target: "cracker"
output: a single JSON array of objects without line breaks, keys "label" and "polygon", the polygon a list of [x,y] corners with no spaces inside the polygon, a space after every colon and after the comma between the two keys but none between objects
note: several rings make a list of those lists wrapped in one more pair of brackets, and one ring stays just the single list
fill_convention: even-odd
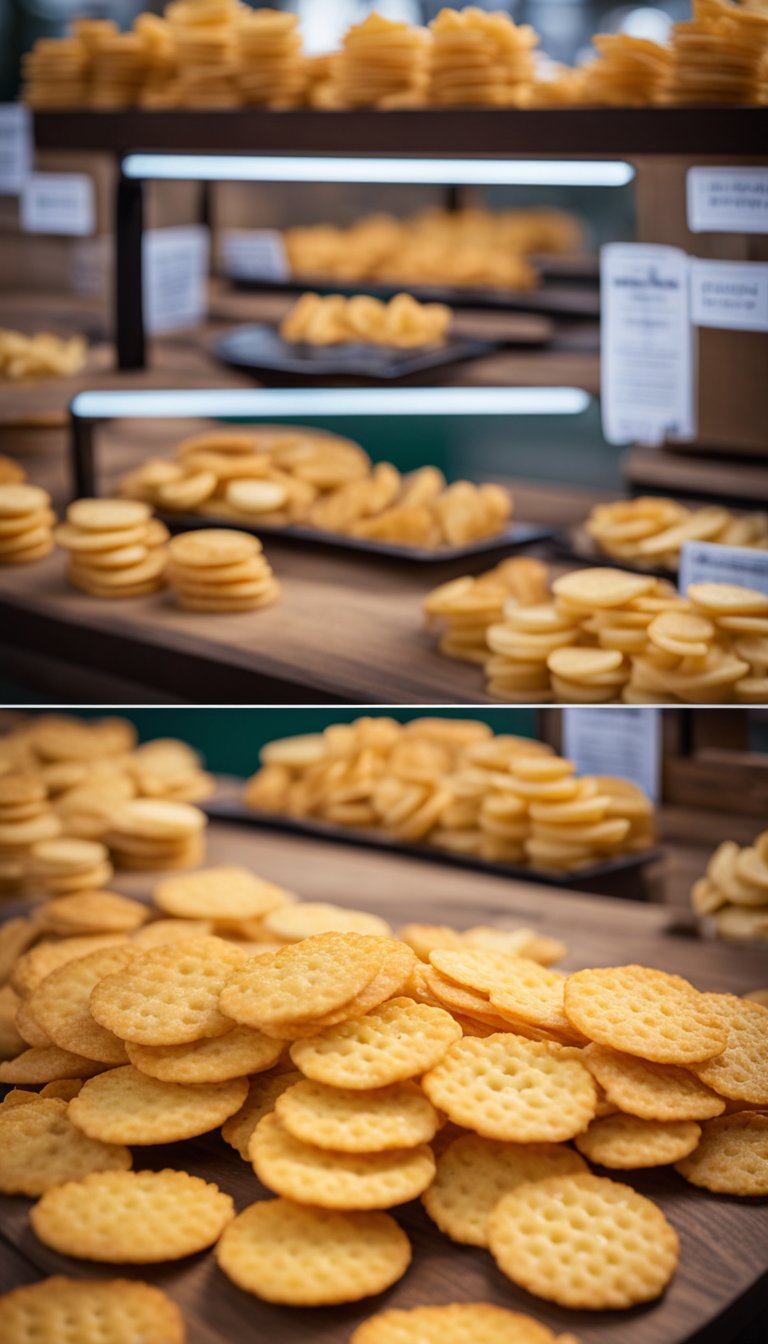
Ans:
[{"label": "cracker", "polygon": [[69,938],[59,941],[43,941],[18,958],[11,975],[10,982],[16,992],[23,996],[31,994],[46,976],[70,960],[82,957],[100,948],[123,944],[126,940],[123,934],[103,934]]},{"label": "cracker", "polygon": [[275,908],[296,900],[294,895],[281,887],[257,876],[245,868],[233,865],[208,868],[164,879],[154,888],[153,899],[160,910],[171,916],[191,919],[210,918],[219,923],[259,918]]},{"label": "cracker", "polygon": [[0,1335],[6,1344],[29,1344],[35,1340],[56,1341],[60,1344],[118,1344],[130,1340],[141,1340],[141,1344],[185,1344],[186,1333],[182,1316],[178,1308],[160,1289],[145,1283],[121,1279],[101,1280],[72,1279],[57,1275],[13,1290],[0,1298]]},{"label": "cracker", "polygon": [[362,1323],[352,1334],[349,1344],[577,1344],[572,1337],[555,1337],[551,1330],[531,1317],[484,1302],[452,1303],[439,1306],[420,1306],[409,1310],[399,1309],[385,1310]]},{"label": "cracker", "polygon": [[693,1153],[676,1164],[676,1170],[690,1183],[717,1193],[745,1196],[768,1196],[768,1116],[748,1111],[743,1111],[706,1122],[702,1127],[701,1141]]},{"label": "cracker", "polygon": [[659,1065],[592,1043],[583,1051],[583,1060],[606,1094],[609,1101],[621,1111],[647,1120],[676,1121],[708,1119],[721,1114],[725,1107],[724,1100],[687,1070],[679,1067]]},{"label": "cracker", "polygon": [[221,1133],[224,1140],[237,1151],[244,1161],[250,1161],[249,1152],[250,1139],[257,1125],[262,1118],[273,1111],[277,1099],[285,1090],[301,1080],[301,1074],[293,1070],[274,1072],[262,1077],[257,1077],[250,1082],[247,1096],[239,1110],[224,1123]]},{"label": "cracker", "polygon": [[391,927],[382,918],[364,911],[353,910],[322,902],[300,902],[269,912],[264,919],[265,929],[275,937],[290,942],[299,941],[309,936],[327,932],[353,932],[389,936],[392,932]]},{"label": "cracker", "polygon": [[99,949],[85,957],[69,961],[45,978],[27,1001],[32,1011],[55,1045],[101,1063],[111,1065],[127,1063],[125,1043],[96,1021],[90,1011],[90,997],[93,989],[103,978],[123,970],[139,952],[129,944]]},{"label": "cracker", "polygon": [[217,1246],[216,1257],[221,1270],[240,1288],[264,1300],[291,1306],[327,1306],[357,1301],[385,1290],[403,1276],[412,1258],[409,1239],[392,1217],[384,1213],[351,1213],[304,1207],[279,1198],[251,1204],[230,1223]]},{"label": "cracker", "polygon": [[144,924],[149,917],[150,911],[142,902],[108,891],[81,891],[75,894],[59,896],[46,902],[39,913],[46,928],[60,934],[85,935],[93,933],[130,933]]},{"label": "cracker", "polygon": [[235,1079],[223,1083],[186,1086],[149,1077],[130,1064],[104,1073],[88,1082],[70,1103],[69,1118],[85,1133],[104,1142],[143,1145],[178,1141],[205,1133],[219,1126],[242,1106],[248,1091],[246,1079]]},{"label": "cracker", "polygon": [[159,1171],[129,1171],[94,1173],[79,1181],[70,1181],[46,1192],[29,1213],[35,1234],[47,1246],[67,1256],[96,1261],[142,1264],[175,1260],[210,1247],[216,1241],[234,1213],[233,1201],[216,1186],[186,1172],[167,1169]]},{"label": "cracker", "polygon": [[15,1024],[17,1029],[26,1045],[36,1047],[46,1047],[52,1044],[51,1038],[44,1030],[31,1009],[29,999],[18,1000],[18,1004],[15,1014]]},{"label": "cracker", "polygon": [[38,1098],[30,1104],[13,1108],[0,1117],[0,1190],[6,1194],[21,1194],[34,1197],[66,1181],[81,1179],[92,1171],[127,1170],[132,1164],[131,1154],[127,1147],[108,1144],[87,1137],[71,1123],[67,1114],[68,1106],[66,1100]]},{"label": "cracker", "polygon": [[6,920],[0,927],[0,985],[4,985],[11,975],[18,960],[24,956],[27,950],[36,939],[39,931],[36,922],[23,916],[19,916]]},{"label": "cracker", "polygon": [[419,1075],[431,1068],[442,1058],[450,1046],[461,1038],[461,1029],[451,1016],[443,1009],[415,1003],[408,998],[395,998],[381,1005],[366,1015],[325,1030],[310,1039],[296,1042],[290,1048],[291,1059],[308,1078],[338,1087],[367,1089],[381,1087]]},{"label": "cracker", "polygon": [[88,1079],[99,1072],[102,1066],[93,1060],[85,1058],[54,1045],[46,1047],[32,1047],[23,1052],[11,1061],[7,1061],[0,1066],[0,1083],[29,1084],[39,1084],[61,1079],[84,1078]]},{"label": "cracker", "polygon": [[726,1047],[720,1055],[694,1067],[694,1072],[702,1082],[715,1089],[719,1094],[732,1100],[743,1101],[758,1106],[768,1106],[768,1007],[730,995],[710,995],[709,999],[727,1030],[728,1034]]},{"label": "cracker", "polygon": [[16,1023],[16,1014],[19,1007],[22,1002],[10,985],[5,985],[0,988],[0,1060],[12,1059],[24,1050],[27,1043],[25,1038],[21,1034]]},{"label": "cracker", "polygon": [[162,1081],[189,1084],[222,1082],[267,1070],[275,1065],[284,1048],[282,1043],[248,1027],[236,1026],[223,1036],[201,1040],[184,1045],[154,1046],[127,1044],[128,1060],[142,1072]]},{"label": "cracker", "polygon": [[285,1027],[325,1016],[344,1007],[369,985],[381,965],[387,940],[363,935],[326,933],[308,938],[277,953],[253,958],[233,974],[220,995],[221,1009],[227,1016],[240,1023],[268,1030],[272,1027]]},{"label": "cracker", "polygon": [[502,952],[471,948],[462,952],[436,951],[430,955],[431,964],[444,976],[488,996],[490,1009],[510,1022],[512,1028],[534,1026],[567,1041],[579,1039],[563,1009],[565,977],[559,972],[548,969],[521,956],[511,957]]},{"label": "cracker", "polygon": [[67,510],[67,519],[70,524],[89,532],[107,532],[115,530],[130,529],[149,520],[152,511],[146,503],[130,500],[91,498],[81,498],[70,504]]},{"label": "cracker", "polygon": [[42,1087],[38,1095],[44,1098],[54,1098],[69,1101],[78,1094],[82,1087],[84,1079],[63,1079],[53,1081]]},{"label": "cracker", "polygon": [[178,1045],[225,1034],[231,1027],[231,1020],[218,1010],[219,994],[233,971],[246,961],[244,954],[230,943],[215,937],[202,937],[181,943],[165,944],[138,955],[122,972],[106,977],[95,987],[91,996],[91,1011],[96,1020],[124,1040],[143,1045]]},{"label": "cracker", "polygon": [[728,1034],[708,996],[701,994],[682,977],[642,966],[628,965],[580,971],[568,977],[565,989],[565,1011],[571,1022],[586,1036],[600,1044],[659,1063],[688,1064],[709,1059],[723,1051]]},{"label": "cracker", "polygon": [[347,1090],[304,1079],[282,1093],[276,1101],[275,1112],[290,1135],[308,1144],[345,1153],[376,1153],[399,1148],[410,1148],[431,1141],[440,1125],[439,1115],[417,1085],[411,1082],[396,1083],[373,1091]]},{"label": "cracker", "polygon": [[625,1308],[653,1300],[661,1294],[675,1271],[678,1258],[678,1236],[657,1206],[626,1185],[588,1174],[555,1177],[523,1185],[501,1199],[488,1220],[488,1244],[500,1270],[519,1286],[536,1295],[567,1308],[598,1310]]},{"label": "cracker", "polygon": [[636,1116],[617,1113],[593,1121],[584,1133],[576,1136],[574,1141],[578,1150],[593,1163],[613,1169],[635,1169],[668,1165],[682,1159],[694,1150],[701,1135],[701,1127],[695,1121],[663,1121],[642,1119]]},{"label": "cracker", "polygon": [[213,920],[190,920],[170,918],[153,920],[138,930],[132,937],[132,943],[143,948],[148,948],[211,934],[213,930]]},{"label": "cracker", "polygon": [[41,1093],[29,1090],[14,1088],[7,1093],[0,1104],[0,1114],[5,1110],[9,1110],[16,1107],[26,1105],[38,1099]]},{"label": "cracker", "polygon": [[426,1145],[381,1153],[338,1153],[313,1147],[292,1137],[273,1113],[259,1121],[250,1143],[250,1156],[257,1176],[269,1188],[286,1198],[327,1208],[361,1210],[382,1209],[406,1202],[420,1195],[434,1177],[435,1164],[432,1152]]},{"label": "cracker", "polygon": [[475,1134],[466,1134],[454,1139],[439,1155],[435,1180],[422,1196],[422,1203],[439,1229],[456,1242],[485,1247],[487,1243],[486,1229],[488,1218],[500,1198],[524,1182],[539,1180],[555,1175],[565,1175],[588,1170],[578,1153],[563,1145],[538,1143],[512,1144],[485,1139]]},{"label": "cracker", "polygon": [[496,1033],[484,1038],[466,1037],[452,1047],[440,1062],[422,1078],[422,1085],[431,1102],[456,1123],[487,1138],[520,1143],[565,1141],[585,1129],[596,1112],[597,1094],[594,1082],[586,1067],[568,1051],[548,1042],[532,1041],[513,1034]]}]

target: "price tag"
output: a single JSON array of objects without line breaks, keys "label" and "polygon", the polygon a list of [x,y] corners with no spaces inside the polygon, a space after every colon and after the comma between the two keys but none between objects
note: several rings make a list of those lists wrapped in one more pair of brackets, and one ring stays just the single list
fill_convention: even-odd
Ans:
[{"label": "price tag", "polygon": [[686,181],[688,227],[693,233],[708,232],[768,233],[768,167],[743,168],[737,167],[695,167],[688,170]]},{"label": "price tag", "polygon": [[33,144],[29,109],[22,104],[2,104],[0,108],[0,194],[19,195],[26,179],[32,170],[33,154]]},{"label": "price tag", "polygon": [[20,218],[22,230],[29,233],[75,236],[85,236],[93,233],[95,226],[95,197],[92,179],[84,174],[54,173],[31,173],[23,184],[20,206]]},{"label": "price tag", "polygon": [[722,261],[691,258],[691,312],[693,322],[699,326],[738,330],[768,331],[768,263]]},{"label": "price tag", "polygon": [[655,802],[659,797],[661,748],[661,712],[654,708],[617,707],[588,708],[563,708],[563,755],[575,762],[578,773],[620,776],[630,780]]},{"label": "price tag", "polygon": [[207,309],[207,279],[209,264],[209,232],[203,225],[193,225],[146,231],[143,240],[143,300],[146,332],[157,334],[196,326],[204,319]]},{"label": "price tag", "polygon": [[688,257],[679,249],[657,245],[635,244],[609,244],[601,249],[601,393],[603,432],[610,443],[623,444],[636,440],[653,445],[669,437],[682,440],[694,437],[694,379],[688,293]]},{"label": "price tag", "polygon": [[768,595],[768,551],[744,547],[734,547],[698,541],[687,541],[682,545],[679,572],[679,585],[681,593],[686,593],[691,584],[703,582],[723,582],[750,588]]},{"label": "price tag", "polygon": [[228,229],[223,231],[221,239],[221,258],[223,272],[231,278],[283,282],[289,279],[291,273],[281,232],[274,230]]}]

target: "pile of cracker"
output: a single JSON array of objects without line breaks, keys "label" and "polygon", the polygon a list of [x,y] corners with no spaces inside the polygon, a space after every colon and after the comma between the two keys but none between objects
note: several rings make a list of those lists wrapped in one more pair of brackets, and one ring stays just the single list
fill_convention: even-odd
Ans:
[{"label": "pile of cracker", "polygon": [[585,522],[585,530],[602,551],[620,564],[627,562],[632,566],[678,570],[681,546],[687,541],[703,541],[725,545],[768,550],[768,512],[736,513],[723,506],[714,505],[691,508],[669,498],[650,496],[595,505]]},{"label": "pile of cracker", "polygon": [[[214,779],[203,770],[200,756],[187,744],[171,739],[158,739],[137,745],[135,731],[130,721],[114,718],[84,721],[66,715],[46,714],[24,718],[0,740],[0,892],[14,892],[26,886],[32,890],[80,891],[104,886],[111,877],[113,860],[122,862],[123,853],[118,843],[111,858],[105,848],[107,837],[126,805],[141,799],[153,804],[197,802],[211,795],[215,787]],[[186,856],[199,862],[200,838],[167,844],[166,851],[151,855],[162,869],[166,859]],[[202,829],[196,814],[194,836]]]},{"label": "pile of cracker", "polygon": [[[175,536],[169,544],[168,580],[176,601],[185,610],[208,613],[245,612],[255,610],[274,603],[280,595],[280,585],[263,551],[261,542],[253,535],[229,529],[199,529]],[[245,481],[246,487],[259,482]]]},{"label": "pile of cracker", "polygon": [[424,603],[427,624],[439,629],[438,646],[440,652],[451,658],[485,666],[489,656],[487,633],[489,627],[502,621],[507,599],[521,607],[534,607],[546,602],[549,597],[548,570],[541,561],[525,557],[513,557],[478,576],[464,576],[448,581],[430,592]]},{"label": "pile of cracker", "polygon": [[339,294],[322,296],[312,291],[302,295],[281,322],[279,330],[284,341],[321,346],[354,343],[406,349],[416,349],[443,345],[448,337],[452,314],[448,306],[438,303],[422,303],[407,293],[399,293],[387,302],[363,293],[349,298]]},{"label": "pile of cracker", "polygon": [[432,42],[427,29],[372,12],[361,22],[350,26],[344,35],[340,51],[331,57],[326,78],[317,82],[310,92],[310,100],[314,106],[329,108],[379,107],[392,109],[423,106],[427,102]]},{"label": "pile of cracker", "polygon": [[506,12],[500,11],[489,13],[477,7],[468,7],[462,10],[444,8],[430,24],[433,41],[428,102],[438,106],[515,106],[519,92],[533,81],[535,68],[533,53],[539,38],[531,26],[515,24]]},{"label": "pile of cracker", "polygon": [[693,105],[709,103],[724,105],[765,103],[765,78],[763,62],[768,51],[768,14],[716,0],[692,0],[693,19],[673,24],[671,35],[671,59],[668,71],[659,91],[657,102],[667,105]]},{"label": "pile of cracker", "polygon": [[237,34],[237,48],[238,58],[237,85],[245,103],[283,109],[298,106],[303,102],[308,78],[307,61],[303,53],[303,44],[297,15],[269,9],[241,10],[238,15]]},{"label": "pile of cracker", "polygon": [[691,891],[691,904],[698,915],[712,918],[717,936],[730,940],[768,940],[768,830],[761,832],[751,846],[741,846],[733,841],[725,841],[718,846],[707,865],[705,876],[695,882]]},{"label": "pile of cracker", "polygon": [[429,549],[465,545],[504,530],[513,512],[513,499],[506,488],[490,483],[479,485],[464,480],[448,484],[441,470],[430,465],[404,475],[388,462],[373,464],[367,453],[355,442],[324,431],[286,426],[263,426],[241,431],[219,429],[183,440],[176,449],[176,461],[154,458],[122,477],[117,489],[122,497],[146,502],[162,511],[193,512],[234,523],[281,527],[299,524],[371,540]]},{"label": "pile of cracker", "polygon": [[55,514],[51,508],[51,498],[46,490],[24,482],[0,480],[0,565],[13,565],[30,563],[44,558],[53,551]]},{"label": "pile of cracker", "polygon": [[159,590],[165,579],[168,531],[159,520],[152,518],[152,510],[146,503],[134,500],[101,498],[81,498],[68,505],[65,522],[54,529],[55,542],[70,554],[66,575],[73,586],[92,596],[110,599],[123,599],[149,595]]},{"label": "pile of cracker", "polygon": [[[218,1268],[243,1291],[284,1307],[354,1303],[392,1287],[408,1270],[414,1248],[390,1210],[419,1197],[432,1222],[454,1243],[486,1248],[512,1284],[570,1310],[625,1309],[658,1299],[676,1271],[678,1235],[658,1205],[612,1174],[671,1165],[692,1186],[739,1197],[768,1194],[768,1008],[730,994],[701,993],[680,976],[636,964],[562,973],[549,966],[557,946],[527,931],[459,930],[410,925],[398,940],[387,932],[313,932],[312,905],[245,869],[223,868],[166,878],[156,889],[154,910],[123,897],[122,906],[82,906],[78,935],[50,935],[52,902],[0,931],[2,1035],[10,1059],[0,1067],[0,1081],[14,1086],[0,1107],[0,1190],[31,1198],[31,1231],[58,1255],[113,1264],[167,1263],[214,1246]],[[192,1139],[217,1129],[270,1193],[239,1212],[216,1184],[184,1169],[190,1149],[177,1149],[175,1168],[142,1170],[141,1148]],[[469,1339],[493,1321],[504,1340],[521,1318],[481,1303],[377,1314],[351,1334],[357,1344],[430,1339],[464,1313]],[[293,909],[292,940],[279,945],[265,921]],[[20,1041],[33,1034],[48,1042],[20,1049]],[[530,1323],[527,1338],[551,1341]]]},{"label": "pile of cracker", "polygon": [[15,330],[1,328],[0,333],[0,379],[12,381],[71,375],[80,371],[85,362],[87,351],[87,341],[81,336],[66,338],[47,332],[41,332],[31,336]]},{"label": "pile of cracker", "polygon": [[[483,582],[491,576],[459,581],[457,614],[468,623],[476,616],[478,641],[483,624],[488,656],[484,664],[490,693],[510,703],[626,703],[630,704],[689,703],[768,704],[768,595],[731,583],[705,582],[691,584],[685,598],[666,580],[606,567],[573,570],[553,580],[550,599],[531,605],[509,596],[504,602],[502,621],[486,625],[488,604]],[[429,596],[424,606],[428,618],[441,621],[444,607],[451,628],[453,588],[449,584]],[[478,646],[472,639],[472,661],[480,661]],[[460,649],[449,656],[464,656]]]},{"label": "pile of cracker", "polygon": [[288,228],[282,236],[291,273],[295,277],[326,277],[344,281],[377,280],[392,284],[492,285],[518,289],[532,288],[539,280],[530,255],[579,251],[584,245],[583,230],[577,217],[564,211],[531,209],[491,211],[477,206],[451,211],[434,208],[406,218],[382,213],[367,216],[346,227],[329,223]]},{"label": "pile of cracker", "polygon": [[388,718],[361,718],[353,723],[330,726],[322,733],[284,739],[267,744],[261,752],[261,768],[245,786],[244,803],[257,811],[320,820],[335,826],[377,829],[399,841],[434,846],[450,852],[556,872],[574,871],[617,855],[645,850],[653,843],[653,805],[630,781],[606,776],[577,776],[573,762],[557,756],[548,744],[493,732],[487,724],[469,720],[419,719],[403,724]]}]

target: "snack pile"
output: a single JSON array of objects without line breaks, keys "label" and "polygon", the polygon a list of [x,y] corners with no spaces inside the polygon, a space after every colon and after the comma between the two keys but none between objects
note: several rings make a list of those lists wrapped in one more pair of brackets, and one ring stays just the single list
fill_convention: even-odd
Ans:
[{"label": "snack pile", "polygon": [[24,59],[24,99],[34,108],[198,107],[227,108],[247,105],[283,109],[305,106],[333,109],[372,107],[383,109],[464,106],[505,108],[765,103],[768,98],[764,59],[768,46],[768,17],[758,9],[718,0],[692,0],[693,19],[673,25],[670,42],[664,45],[623,33],[594,36],[594,54],[578,67],[557,66],[536,54],[539,37],[529,25],[516,25],[505,11],[489,12],[476,6],[441,10],[426,28],[372,13],[347,29],[338,51],[320,56],[306,55],[296,15],[268,9],[251,10],[236,0],[171,0],[162,17],[140,13],[130,32],[121,33],[110,20],[75,19],[66,39],[40,38]]},{"label": "snack pile", "polygon": [[151,459],[122,478],[117,489],[124,498],[141,500],[161,510],[190,512],[234,522],[279,526],[302,524],[328,532],[427,549],[468,544],[502,531],[509,522],[514,502],[503,486],[457,481],[449,485],[438,468],[427,466],[404,476],[390,463],[373,464],[360,444],[325,431],[287,426],[262,426],[236,431],[221,428],[184,440],[176,448],[176,460]]},{"label": "snack pile", "polygon": [[165,582],[168,530],[160,521],[152,518],[152,511],[146,503],[126,499],[82,498],[69,505],[66,512],[66,521],[54,530],[55,542],[70,554],[66,575],[73,586],[93,596],[111,599],[144,596],[158,591]]},{"label": "snack pile", "polygon": [[288,342],[322,346],[352,343],[358,343],[406,349],[440,346],[446,342],[452,315],[449,307],[437,303],[421,303],[408,294],[402,292],[386,302],[369,295],[359,295],[349,298],[339,295],[322,296],[308,291],[302,295],[280,324],[280,335]]},{"label": "snack pile", "polygon": [[98,892],[99,901],[109,900],[103,889],[112,877],[113,866],[169,868],[180,862],[201,862],[204,815],[189,804],[212,795],[215,786],[194,749],[176,739],[158,739],[137,745],[135,730],[129,721],[112,717],[88,722],[55,713],[26,718],[0,740],[0,895],[25,889],[62,896]]},{"label": "snack pile", "polygon": [[732,841],[726,841],[719,845],[708,863],[705,876],[695,882],[691,891],[691,904],[698,915],[713,918],[715,930],[719,937],[735,941],[748,940],[768,940],[768,829],[759,835],[751,846],[743,847]]},{"label": "snack pile", "polygon": [[595,505],[586,520],[585,529],[601,551],[619,563],[628,563],[634,566],[677,571],[681,547],[687,541],[702,541],[731,546],[768,549],[768,512],[736,514],[724,506],[715,505],[690,508],[670,498],[650,496]]},{"label": "snack pile", "polygon": [[484,664],[490,693],[511,703],[525,702],[658,704],[662,702],[768,704],[768,595],[735,584],[707,582],[690,585],[684,598],[665,580],[608,568],[574,570],[553,580],[550,599],[531,604],[516,595],[504,599],[502,621],[488,625],[489,592],[496,597],[501,586],[492,572],[477,579],[460,579],[436,589],[424,603],[428,621],[448,621],[441,633],[441,649],[453,658],[466,656],[455,638],[444,644],[458,618],[465,629],[477,624],[470,647],[471,661],[482,661],[478,645],[483,625],[488,654]]},{"label": "snack pile", "polygon": [[23,564],[45,558],[53,550],[55,514],[51,508],[51,498],[47,491],[25,482],[23,471],[10,459],[3,459],[0,465],[0,565]]},{"label": "snack pile", "polygon": [[400,841],[426,844],[491,861],[526,865],[545,871],[574,871],[612,856],[644,850],[653,843],[653,806],[646,796],[628,781],[609,777],[576,776],[574,763],[557,756],[545,743],[501,734],[494,736],[487,725],[479,721],[419,719],[403,724],[383,717],[330,726],[322,733],[274,741],[261,750],[261,767],[245,787],[244,803],[255,810],[323,821],[333,825],[374,828]]},{"label": "snack pile", "polygon": [[391,284],[489,285],[517,289],[531,289],[537,282],[537,273],[530,259],[532,254],[573,252],[584,246],[583,231],[578,218],[563,211],[542,209],[490,211],[478,207],[452,211],[432,209],[405,219],[382,213],[368,216],[347,227],[328,224],[294,227],[284,231],[283,240],[292,276],[314,276],[345,281],[368,280]]},{"label": "snack pile", "polygon": [[[280,595],[280,586],[257,538],[249,534],[227,529],[199,529],[173,537],[169,545],[168,580],[179,606],[186,610],[210,613],[251,611],[273,603]],[[259,483],[248,481],[247,486]]]},{"label": "snack pile", "polygon": [[[736,1197],[768,1194],[768,1008],[730,994],[702,993],[682,977],[637,964],[561,972],[548,965],[564,949],[528,930],[459,930],[412,924],[400,932],[316,931],[315,907],[241,867],[166,877],[129,923],[117,934],[108,912],[90,908],[89,934],[67,936],[49,923],[52,901],[0,930],[1,1039],[7,1042],[0,1081],[13,1087],[0,1106],[0,1191],[31,1198],[30,1229],[44,1247],[68,1258],[116,1265],[167,1264],[213,1247],[218,1269],[243,1292],[288,1308],[354,1303],[388,1289],[406,1273],[416,1250],[391,1211],[417,1197],[448,1241],[485,1249],[515,1286],[568,1310],[628,1309],[658,1299],[676,1273],[678,1234],[658,1205],[620,1177],[625,1171],[672,1166],[688,1185]],[[355,1344],[518,1339],[555,1344],[554,1335],[530,1318],[483,1302],[382,1310],[352,1331]],[[236,1214],[233,1200],[214,1183],[184,1169],[191,1149],[169,1150],[165,1169],[142,1169],[142,1147],[182,1142],[217,1130],[268,1191]],[[58,1279],[0,1297],[0,1325],[64,1307],[67,1280]],[[291,942],[274,935],[281,914],[292,912]],[[114,1285],[103,1284],[104,1310],[113,1309]],[[147,1305],[139,1292],[130,1314]]]},{"label": "snack pile", "polygon": [[0,328],[0,380],[14,381],[76,374],[84,367],[88,345],[83,337],[77,336],[67,339],[47,332],[29,336],[14,330]]}]

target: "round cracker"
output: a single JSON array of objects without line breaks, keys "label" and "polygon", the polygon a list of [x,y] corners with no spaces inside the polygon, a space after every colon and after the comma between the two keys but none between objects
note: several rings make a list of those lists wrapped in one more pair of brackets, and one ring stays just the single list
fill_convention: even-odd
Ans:
[{"label": "round cracker", "polygon": [[29,1344],[30,1340],[75,1341],[79,1344],[101,1344],[131,1338],[146,1344],[184,1344],[186,1333],[182,1316],[178,1308],[160,1289],[145,1283],[121,1279],[101,1280],[72,1279],[57,1275],[13,1290],[0,1297],[0,1335],[6,1344]]},{"label": "round cracker", "polygon": [[648,1120],[670,1121],[701,1120],[716,1117],[725,1109],[725,1101],[689,1071],[675,1066],[660,1065],[591,1043],[583,1053],[584,1062],[605,1091],[609,1101],[622,1112]]},{"label": "round cracker", "polygon": [[13,1108],[0,1117],[0,1190],[6,1194],[19,1194],[36,1197],[53,1187],[71,1180],[78,1180],[95,1171],[128,1170],[132,1164],[132,1157],[128,1147],[105,1143],[89,1138],[73,1125],[67,1115],[67,1100],[37,1097],[30,1104]]},{"label": "round cracker", "polygon": [[724,1097],[758,1106],[768,1106],[768,1007],[731,995],[709,995],[709,999],[727,1030],[727,1043],[722,1053],[692,1068],[698,1078]]},{"label": "round cracker", "polygon": [[376,1153],[399,1148],[411,1148],[431,1141],[439,1127],[440,1117],[416,1083],[402,1082],[372,1091],[342,1089],[304,1079],[280,1094],[275,1103],[275,1112],[290,1135],[308,1144],[345,1153]]},{"label": "round cracker", "polygon": [[143,1073],[162,1081],[189,1084],[223,1082],[266,1071],[275,1065],[283,1051],[283,1044],[248,1027],[236,1026],[225,1035],[181,1045],[159,1046],[127,1045],[127,1059]]},{"label": "round cracker", "polygon": [[743,1111],[704,1123],[700,1143],[694,1151],[676,1165],[676,1170],[690,1183],[717,1193],[745,1196],[768,1196],[768,1116],[753,1112]]},{"label": "round cracker", "polygon": [[484,1302],[470,1302],[433,1306],[422,1306],[410,1309],[388,1309],[368,1319],[355,1329],[349,1344],[577,1344],[573,1337],[560,1336],[557,1340],[549,1328],[529,1316]]},{"label": "round cracker", "polygon": [[218,923],[258,918],[272,910],[295,900],[294,894],[240,866],[223,865],[164,879],[155,888],[153,895],[154,903],[166,914],[182,918],[212,918]]},{"label": "round cracker", "polygon": [[636,1116],[617,1113],[594,1120],[583,1134],[577,1135],[574,1141],[578,1150],[592,1162],[608,1168],[630,1170],[671,1164],[687,1156],[697,1145],[702,1132],[700,1126],[693,1121],[662,1121],[642,1119]]},{"label": "round cracker", "polygon": [[638,965],[581,970],[568,977],[565,988],[565,1009],[567,1017],[584,1035],[600,1044],[659,1063],[688,1064],[709,1059],[723,1050],[727,1039],[727,1030],[709,996],[700,993],[682,977]]},{"label": "round cracker", "polygon": [[124,1042],[94,1019],[90,1010],[90,999],[93,989],[101,980],[126,968],[139,953],[130,943],[99,949],[82,958],[70,960],[46,977],[28,999],[30,1008],[55,1045],[103,1064],[114,1065],[128,1063]]}]

